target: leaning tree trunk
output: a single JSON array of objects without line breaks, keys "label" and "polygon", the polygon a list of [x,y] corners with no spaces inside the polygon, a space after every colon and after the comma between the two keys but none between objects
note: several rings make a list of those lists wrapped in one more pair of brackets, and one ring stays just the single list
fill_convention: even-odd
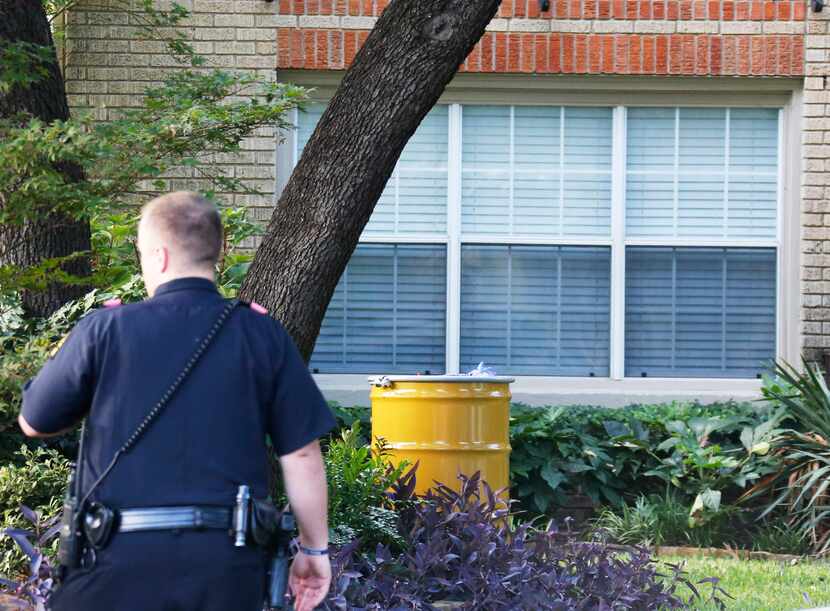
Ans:
[{"label": "leaning tree trunk", "polygon": [[483,34],[501,0],[396,0],[389,4],[350,67],[308,143],[280,199],[242,287],[241,296],[262,303],[285,325],[306,360],[310,358],[328,303],[406,143]]},{"label": "leaning tree trunk", "polygon": [[[26,42],[51,49],[52,60],[46,65],[49,74],[27,87],[15,86],[6,95],[0,94],[0,117],[8,118],[22,114],[35,116],[46,122],[69,119],[69,111],[63,80],[59,67],[49,23],[41,0],[0,0],[0,45],[19,42]],[[49,202],[41,202],[40,214],[21,225],[0,225],[0,263],[25,268],[37,265],[46,259],[59,258],[90,249],[90,231],[88,222],[75,220],[65,215],[50,214]],[[66,302],[83,294],[88,288],[54,282],[42,291],[24,291],[22,295],[24,308],[29,315],[37,317],[48,316]],[[64,271],[82,278],[90,274],[89,260],[83,256],[67,262],[63,267]],[[61,164],[59,170],[71,181],[83,180],[82,169],[72,164]]]}]

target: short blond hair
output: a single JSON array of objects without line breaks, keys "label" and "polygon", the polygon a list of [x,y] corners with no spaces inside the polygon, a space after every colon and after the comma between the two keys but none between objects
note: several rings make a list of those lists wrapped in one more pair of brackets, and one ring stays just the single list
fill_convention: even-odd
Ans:
[{"label": "short blond hair", "polygon": [[141,213],[142,222],[147,223],[162,234],[165,239],[172,242],[188,264],[202,267],[213,266],[217,263],[222,249],[223,233],[221,218],[218,210],[215,205],[197,193],[181,191],[164,195],[152,200],[143,207]]}]

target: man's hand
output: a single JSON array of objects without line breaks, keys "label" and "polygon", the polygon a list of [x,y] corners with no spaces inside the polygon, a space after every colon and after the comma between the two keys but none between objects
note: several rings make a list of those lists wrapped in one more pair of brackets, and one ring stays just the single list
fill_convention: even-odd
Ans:
[{"label": "man's hand", "polygon": [[313,611],[325,598],[329,590],[331,579],[331,564],[328,556],[312,556],[298,552],[292,563],[289,578],[289,586],[295,598],[294,605],[294,611]]}]

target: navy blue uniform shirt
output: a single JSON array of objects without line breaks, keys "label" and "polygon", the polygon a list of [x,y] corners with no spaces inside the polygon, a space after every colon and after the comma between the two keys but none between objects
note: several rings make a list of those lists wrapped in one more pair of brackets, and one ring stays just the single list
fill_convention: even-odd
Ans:
[{"label": "navy blue uniform shirt", "polygon": [[[123,457],[92,498],[119,508],[149,506],[201,504],[232,505],[239,484],[248,484],[256,497],[267,497],[268,466],[265,435],[269,435],[278,455],[291,453],[329,431],[336,422],[289,335],[276,320],[245,307],[236,308],[197,365],[161,414],[133,449]],[[39,432],[54,433],[72,426],[88,415],[81,486],[85,492],[178,375],[227,303],[209,280],[185,277],[160,286],[153,298],[140,303],[99,310],[81,319],[54,357],[24,386],[22,415]]]}]

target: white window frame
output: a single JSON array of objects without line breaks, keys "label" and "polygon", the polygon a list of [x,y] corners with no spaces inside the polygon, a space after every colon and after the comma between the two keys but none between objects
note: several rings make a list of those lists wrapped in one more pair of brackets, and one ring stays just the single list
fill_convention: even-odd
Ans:
[{"label": "white window frame", "polygon": [[[729,79],[729,83],[703,79],[643,78],[629,77],[544,79],[519,75],[458,75],[439,102],[449,106],[447,233],[431,235],[374,235],[361,237],[361,243],[444,244],[447,251],[446,371],[457,372],[460,364],[461,244],[585,245],[610,247],[611,253],[610,370],[609,378],[570,378],[555,376],[518,376],[513,391],[544,395],[546,388],[579,394],[589,379],[593,393],[667,393],[680,397],[685,391],[696,397],[712,388],[726,396],[756,395],[761,381],[742,378],[625,378],[625,247],[630,246],[713,246],[777,248],[776,358],[798,363],[800,351],[799,254],[799,215],[801,83],[795,79]],[[646,239],[625,237],[626,125],[627,108],[635,106],[671,107],[770,108],[779,109],[777,233],[775,239]],[[463,104],[502,105],[596,106],[613,108],[611,233],[609,238],[563,239],[559,238],[461,234],[461,116]],[[316,87],[314,100],[324,102],[331,97],[342,74],[287,70],[279,79]],[[294,165],[297,145],[294,129],[279,135],[284,140],[278,145],[276,201]],[[350,374],[322,374],[318,377],[334,388],[365,388],[365,376]],[[517,103],[516,90],[522,90],[521,102]]]}]

